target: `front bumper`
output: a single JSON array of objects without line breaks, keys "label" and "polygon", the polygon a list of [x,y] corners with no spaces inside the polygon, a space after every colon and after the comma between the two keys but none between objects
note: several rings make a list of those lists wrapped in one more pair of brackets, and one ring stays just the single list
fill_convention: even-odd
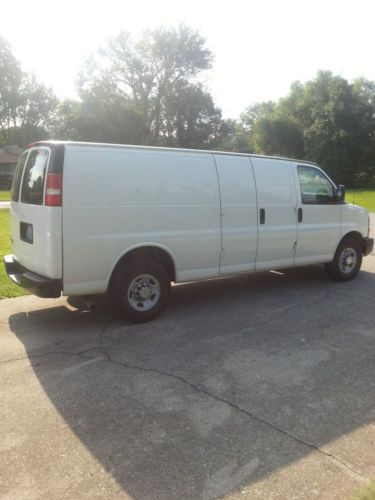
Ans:
[{"label": "front bumper", "polygon": [[362,243],[363,253],[365,256],[369,254],[373,251],[374,245],[374,240],[373,238],[365,237],[364,239],[363,237]]},{"label": "front bumper", "polygon": [[13,282],[37,296],[44,298],[55,298],[60,297],[62,289],[62,280],[58,279],[52,279],[41,276],[29,270],[16,261],[12,255],[6,255],[4,258],[4,262],[7,274]]}]

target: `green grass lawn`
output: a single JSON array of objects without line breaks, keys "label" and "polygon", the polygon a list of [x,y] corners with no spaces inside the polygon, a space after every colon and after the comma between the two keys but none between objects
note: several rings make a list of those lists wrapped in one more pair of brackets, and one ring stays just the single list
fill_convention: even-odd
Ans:
[{"label": "green grass lawn", "polygon": [[373,482],[368,486],[361,488],[358,493],[352,497],[352,500],[375,500],[375,482]]},{"label": "green grass lawn", "polygon": [[10,201],[10,191],[0,191],[0,201]]},{"label": "green grass lawn", "polygon": [[375,187],[367,188],[368,189],[363,188],[349,189],[346,192],[346,198],[345,196],[346,201],[350,203],[354,203],[362,206],[366,208],[371,212],[375,212]]},{"label": "green grass lawn", "polygon": [[9,297],[14,297],[27,294],[27,293],[23,288],[19,287],[11,282],[6,273],[5,268],[3,261],[3,256],[7,254],[11,253],[9,221],[9,209],[0,209],[0,298]]}]

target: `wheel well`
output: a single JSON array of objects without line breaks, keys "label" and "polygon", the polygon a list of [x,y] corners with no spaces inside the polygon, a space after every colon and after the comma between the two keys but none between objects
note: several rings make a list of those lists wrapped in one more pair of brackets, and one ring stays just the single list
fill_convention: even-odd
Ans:
[{"label": "wheel well", "polygon": [[122,256],[116,265],[112,273],[109,284],[109,290],[111,291],[116,284],[116,280],[115,278],[119,269],[124,266],[128,265],[132,262],[142,260],[148,260],[155,261],[161,264],[167,271],[170,277],[171,281],[175,281],[176,277],[174,263],[170,255],[164,250],[160,248],[156,247],[149,246],[147,247],[142,247],[134,249]]},{"label": "wheel well", "polygon": [[348,239],[353,239],[358,241],[358,242],[361,246],[364,252],[363,236],[358,232],[354,231],[348,233],[341,239],[340,243]]}]

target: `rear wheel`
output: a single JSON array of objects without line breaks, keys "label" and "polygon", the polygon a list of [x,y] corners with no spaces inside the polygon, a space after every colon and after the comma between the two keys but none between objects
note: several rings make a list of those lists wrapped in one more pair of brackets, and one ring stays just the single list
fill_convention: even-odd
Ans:
[{"label": "rear wheel", "polygon": [[162,265],[157,262],[147,261],[135,262],[137,263],[130,262],[118,271],[117,282],[118,284],[117,291],[119,295],[117,302],[124,316],[132,322],[139,323],[150,321],[154,319],[160,314],[167,304],[170,293],[171,281],[168,273]]},{"label": "rear wheel", "polygon": [[360,243],[354,239],[347,239],[340,243],[336,251],[333,261],[326,265],[326,269],[330,276],[337,281],[348,281],[354,278],[359,272],[362,262],[362,249]]}]

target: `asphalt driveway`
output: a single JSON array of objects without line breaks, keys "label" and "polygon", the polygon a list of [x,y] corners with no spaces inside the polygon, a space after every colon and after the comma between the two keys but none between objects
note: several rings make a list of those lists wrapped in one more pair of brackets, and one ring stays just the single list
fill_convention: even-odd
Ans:
[{"label": "asphalt driveway", "polygon": [[208,499],[226,495],[230,498],[346,498],[375,474],[375,254],[366,258],[361,274],[354,281],[344,284],[328,281],[321,266],[174,287],[171,306],[159,320],[145,325],[129,325],[113,314],[104,300],[92,311],[69,304],[66,299],[42,300],[31,296],[0,301],[0,493],[5,499],[64,498]]}]

